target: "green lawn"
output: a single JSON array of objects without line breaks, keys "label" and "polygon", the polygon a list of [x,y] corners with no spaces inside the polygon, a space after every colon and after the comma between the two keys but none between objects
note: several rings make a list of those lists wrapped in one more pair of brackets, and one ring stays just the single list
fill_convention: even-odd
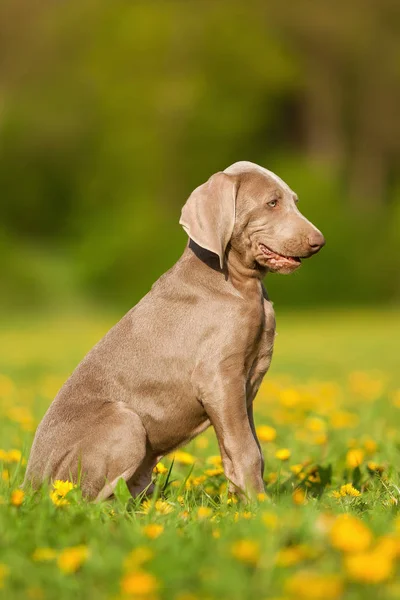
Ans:
[{"label": "green lawn", "polygon": [[84,503],[77,488],[66,494],[67,486],[34,494],[18,492],[34,430],[54,394],[83,355],[115,321],[115,317],[94,314],[21,320],[0,325],[0,592],[8,599],[101,599],[246,600],[260,599],[303,600],[400,598],[400,483],[399,479],[400,449],[400,311],[380,310],[277,314],[277,337],[273,364],[256,401],[256,419],[266,459],[266,493],[256,504],[244,505],[227,496],[214,433],[210,430],[172,458],[167,456],[159,467],[156,498],[131,500],[124,485],[119,485],[115,500],[98,505]]}]

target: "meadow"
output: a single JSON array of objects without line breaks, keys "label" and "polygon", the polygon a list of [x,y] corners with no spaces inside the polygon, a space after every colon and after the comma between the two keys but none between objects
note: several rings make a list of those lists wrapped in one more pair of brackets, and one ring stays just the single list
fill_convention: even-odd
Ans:
[{"label": "meadow", "polygon": [[149,498],[131,499],[124,483],[118,485],[114,499],[97,505],[86,502],[71,482],[53,482],[53,486],[34,493],[20,489],[34,431],[50,401],[82,356],[115,321],[117,317],[89,311],[75,315],[20,318],[0,325],[0,596],[14,600],[80,599],[113,600],[240,600],[267,599],[282,600],[391,599],[400,598],[400,370],[400,313],[394,309],[313,312],[302,311],[277,313],[277,336],[273,363],[255,402],[256,423],[266,460],[265,491],[255,503],[245,504],[228,495],[215,436],[211,429],[157,465],[155,474],[156,494]]}]

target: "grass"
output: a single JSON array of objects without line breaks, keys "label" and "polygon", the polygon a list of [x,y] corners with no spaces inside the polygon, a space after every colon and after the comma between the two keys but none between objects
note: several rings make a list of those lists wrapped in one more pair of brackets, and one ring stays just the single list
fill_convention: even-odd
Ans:
[{"label": "grass", "polygon": [[227,495],[214,434],[210,430],[158,466],[156,497],[132,500],[121,482],[114,500],[96,505],[81,500],[79,489],[42,490],[35,494],[18,492],[35,427],[57,390],[85,352],[116,319],[97,315],[22,320],[0,327],[0,592],[8,599],[87,599],[196,600],[272,598],[283,600],[398,598],[400,594],[400,514],[399,447],[400,437],[400,313],[396,310],[278,314],[278,334],[273,365],[256,400],[256,419],[266,459],[266,494],[255,504],[243,505]]}]

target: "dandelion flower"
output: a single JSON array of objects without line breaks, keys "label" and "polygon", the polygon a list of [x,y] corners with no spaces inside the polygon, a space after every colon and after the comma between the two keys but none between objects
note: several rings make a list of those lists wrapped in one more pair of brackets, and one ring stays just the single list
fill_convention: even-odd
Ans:
[{"label": "dandelion flower", "polygon": [[257,498],[258,502],[262,503],[267,501],[268,499],[268,497],[266,493],[262,493],[262,492],[257,494]]},{"label": "dandelion flower", "polygon": [[121,581],[121,590],[123,594],[142,599],[149,597],[153,597],[153,595],[157,590],[159,586],[157,579],[152,574],[142,571],[138,571],[133,573],[129,573],[124,576]]},{"label": "dandelion flower", "polygon": [[372,461],[367,462],[367,466],[368,470],[372,473],[382,474],[384,471],[385,470],[384,466],[378,464]]},{"label": "dandelion flower", "polygon": [[196,458],[192,455],[190,453],[178,450],[178,451],[174,452],[172,456],[175,462],[180,464],[187,465],[193,465],[196,460]]},{"label": "dandelion flower", "polygon": [[352,449],[347,452],[346,459],[346,466],[349,468],[353,469],[361,465],[363,461],[364,457],[364,451],[359,448],[355,448],[357,449]]},{"label": "dandelion flower", "polygon": [[154,508],[155,511],[160,514],[165,514],[163,515],[169,514],[173,512],[174,508],[171,504],[159,498],[153,505],[153,500],[146,500],[142,502],[141,509],[142,514],[148,514]]},{"label": "dandelion flower", "polygon": [[216,467],[221,467],[222,463],[222,459],[220,455],[212,455],[207,458],[206,462]]},{"label": "dandelion flower", "polygon": [[243,539],[243,540],[238,541],[233,544],[231,550],[232,555],[239,561],[243,563],[255,566],[258,562],[260,557],[260,548],[258,542],[250,540]]},{"label": "dandelion flower", "polygon": [[8,574],[9,574],[9,570],[8,566],[2,563],[0,563],[0,588],[2,588],[4,584],[4,581]]},{"label": "dandelion flower", "polygon": [[163,525],[154,523],[147,525],[143,527],[143,531],[144,535],[150,539],[155,539],[157,538],[163,533],[164,529]]},{"label": "dandelion flower", "polygon": [[275,559],[276,565],[282,567],[289,567],[293,565],[297,564],[305,559],[309,554],[305,547],[301,545],[293,545],[280,549]]},{"label": "dandelion flower", "polygon": [[86,545],[80,545],[78,546],[66,548],[60,552],[57,560],[57,564],[60,570],[65,574],[70,574],[74,573],[85,563],[89,556],[89,551]]},{"label": "dandelion flower", "polygon": [[21,462],[22,456],[22,454],[20,450],[16,449],[11,449],[13,450],[9,450],[6,454],[5,462],[12,463],[17,463]]},{"label": "dandelion flower", "polygon": [[345,566],[347,574],[350,579],[361,583],[372,584],[377,584],[387,580],[393,574],[393,557],[389,554],[374,550],[370,552],[365,552],[348,555],[345,559]]},{"label": "dandelion flower", "polygon": [[70,491],[76,487],[72,482],[68,481],[57,480],[53,482],[53,489],[50,493],[50,497],[53,503],[57,506],[69,505],[69,502],[66,497]]},{"label": "dandelion flower", "polygon": [[375,453],[377,449],[377,445],[376,441],[371,438],[367,438],[364,442],[364,446],[365,452],[369,455],[371,455]]},{"label": "dandelion flower", "polygon": [[212,515],[212,509],[208,507],[200,506],[197,511],[197,515],[198,519],[202,520],[206,519]]},{"label": "dandelion flower", "polygon": [[218,476],[224,473],[224,471],[222,467],[216,467],[212,469],[206,469],[204,472],[204,474],[208,477],[213,477]]},{"label": "dandelion flower", "polygon": [[10,503],[14,506],[19,507],[23,502],[25,494],[23,490],[19,489],[15,490],[11,493]]},{"label": "dandelion flower", "polygon": [[321,574],[310,571],[299,571],[290,577],[287,581],[285,587],[286,592],[292,597],[304,600],[334,600],[341,597],[343,592],[343,584],[341,578],[335,575]]},{"label": "dandelion flower", "polygon": [[54,560],[57,556],[57,551],[51,548],[47,547],[43,547],[41,548],[36,548],[32,556],[32,560],[36,562],[48,562]]},{"label": "dandelion flower", "polygon": [[296,488],[298,489],[295,489],[292,495],[292,499],[294,503],[294,504],[299,505],[305,504],[306,500],[306,495],[305,491],[301,488]]},{"label": "dandelion flower", "polygon": [[275,454],[275,456],[278,460],[285,461],[289,460],[291,454],[290,450],[286,448],[281,448],[283,449],[278,449]]},{"label": "dandelion flower", "polygon": [[332,496],[339,499],[340,498],[348,496],[353,497],[359,497],[361,494],[361,492],[355,488],[353,486],[351,483],[349,483],[342,485],[339,491],[333,491]]},{"label": "dandelion flower", "polygon": [[164,474],[168,472],[168,468],[161,462],[158,462],[154,468],[153,469],[153,473],[158,474]]},{"label": "dandelion flower", "polygon": [[123,565],[125,570],[134,571],[141,567],[146,563],[150,561],[154,556],[153,551],[149,548],[145,546],[139,546],[133,549],[127,556],[124,561]]},{"label": "dandelion flower", "polygon": [[333,547],[344,552],[364,552],[370,545],[372,541],[372,536],[371,532],[363,522],[355,517],[346,514],[338,516],[332,526],[330,533],[330,540]]},{"label": "dandelion flower", "polygon": [[277,436],[277,434],[276,429],[270,426],[266,425],[261,425],[256,428],[256,432],[259,440],[262,442],[271,442],[275,440]]}]

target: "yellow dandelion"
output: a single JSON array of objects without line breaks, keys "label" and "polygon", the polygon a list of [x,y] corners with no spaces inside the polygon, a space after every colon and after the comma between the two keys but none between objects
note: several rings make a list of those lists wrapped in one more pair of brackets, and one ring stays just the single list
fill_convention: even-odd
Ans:
[{"label": "yellow dandelion", "polygon": [[363,552],[349,555],[345,557],[345,568],[348,576],[351,580],[368,584],[378,584],[390,578],[393,572],[393,557],[389,554],[374,550],[370,552]]},{"label": "yellow dandelion", "polygon": [[207,479],[205,475],[195,477],[191,476],[186,480],[185,487],[187,489],[191,489],[195,487],[197,487],[203,484],[206,480]]},{"label": "yellow dandelion", "polygon": [[69,505],[69,501],[67,498],[68,493],[73,489],[77,487],[70,481],[57,480],[53,482],[53,489],[50,493],[50,497],[53,503],[57,506]]},{"label": "yellow dandelion", "polygon": [[384,466],[380,465],[379,464],[372,461],[370,461],[367,463],[367,467],[370,472],[375,473],[381,474],[384,472],[385,468]]},{"label": "yellow dandelion", "polygon": [[215,467],[221,467],[222,463],[222,459],[220,455],[214,455],[207,457],[206,461],[207,463],[212,465]]},{"label": "yellow dandelion", "polygon": [[361,494],[361,492],[355,488],[353,486],[350,482],[346,484],[342,485],[339,491],[336,491],[332,492],[332,496],[339,499],[343,497],[349,496],[350,497],[359,497]]},{"label": "yellow dandelion", "polygon": [[369,455],[373,455],[377,450],[377,446],[378,448],[376,441],[371,438],[367,438],[364,442],[364,446],[365,452]]},{"label": "yellow dandelion", "polygon": [[278,460],[285,461],[289,460],[291,454],[290,450],[286,448],[281,448],[283,449],[278,449],[275,454],[275,456]]},{"label": "yellow dandelion", "polygon": [[299,571],[290,577],[287,581],[285,586],[285,590],[291,597],[303,600],[334,600],[341,597],[343,592],[343,582],[339,576],[327,574],[321,574],[310,571]]},{"label": "yellow dandelion", "polygon": [[359,371],[349,374],[349,386],[352,392],[357,395],[368,401],[373,401],[380,397],[384,391],[385,383],[380,373],[374,373],[358,372]]},{"label": "yellow dandelion", "polygon": [[10,396],[14,392],[16,388],[14,383],[8,376],[1,374],[0,375],[0,397],[6,397]]},{"label": "yellow dandelion", "polygon": [[154,468],[153,469],[153,473],[158,474],[164,474],[168,472],[168,468],[161,462],[158,462]]},{"label": "yellow dandelion", "polygon": [[141,567],[146,563],[150,561],[154,556],[153,551],[149,548],[145,546],[139,546],[131,551],[126,557],[123,563],[124,570],[134,571]]},{"label": "yellow dandelion", "polygon": [[295,489],[292,495],[292,499],[294,503],[294,504],[299,505],[305,504],[306,502],[306,493],[302,488],[298,488],[296,489]]},{"label": "yellow dandelion", "polygon": [[315,433],[319,433],[324,432],[326,428],[326,424],[324,420],[320,418],[316,417],[310,417],[306,419],[305,424],[306,429],[311,432]]},{"label": "yellow dandelion", "polygon": [[226,501],[228,505],[233,505],[238,503],[238,499],[236,495],[232,493],[230,493],[230,497]]},{"label": "yellow dandelion", "polygon": [[359,418],[356,414],[345,411],[335,411],[330,416],[330,422],[333,429],[343,429],[347,428],[349,429],[353,428],[357,426],[359,422]]},{"label": "yellow dandelion", "polygon": [[258,543],[254,541],[250,540],[243,539],[236,542],[232,545],[231,550],[232,555],[239,561],[243,563],[255,566],[258,562],[260,558],[260,547]]},{"label": "yellow dandelion", "polygon": [[9,569],[8,566],[2,563],[0,563],[0,589],[3,587],[5,578],[7,577],[9,573]]},{"label": "yellow dandelion", "polygon": [[9,567],[3,563],[0,563],[0,589],[3,585],[4,579],[8,576],[9,572]]},{"label": "yellow dandelion", "polygon": [[262,503],[267,501],[269,498],[267,494],[265,493],[259,493],[258,492],[257,497],[258,502]]},{"label": "yellow dandelion", "polygon": [[289,567],[299,563],[308,557],[309,553],[305,546],[301,545],[295,545],[280,549],[276,556],[275,561],[276,565],[282,567]]},{"label": "yellow dandelion", "polygon": [[86,545],[79,545],[78,546],[66,548],[60,552],[57,561],[58,568],[65,574],[71,574],[76,572],[87,560],[89,556],[89,551]]},{"label": "yellow dandelion", "polygon": [[383,554],[396,558],[400,557],[400,537],[397,535],[386,535],[379,538],[374,548],[374,552],[376,552],[379,554]]},{"label": "yellow dandelion", "polygon": [[147,525],[143,527],[143,531],[144,535],[150,539],[155,539],[157,538],[163,533],[164,529],[163,525],[154,523]]},{"label": "yellow dandelion", "polygon": [[301,464],[290,465],[290,469],[293,474],[298,475],[303,471],[305,465]]},{"label": "yellow dandelion", "polygon": [[224,471],[222,467],[216,467],[212,469],[206,469],[204,472],[204,474],[208,477],[213,477],[218,476],[224,474]]},{"label": "yellow dandelion", "polygon": [[301,402],[301,395],[299,391],[295,388],[287,388],[281,390],[279,399],[281,404],[287,408],[291,408],[295,406]]},{"label": "yellow dandelion", "polygon": [[349,468],[353,469],[361,465],[363,461],[364,457],[364,451],[359,448],[355,448],[357,449],[352,449],[347,452],[346,459],[346,466]]},{"label": "yellow dandelion", "polygon": [[192,465],[197,460],[194,456],[187,452],[178,450],[171,455],[171,458],[177,463],[185,465]]},{"label": "yellow dandelion", "polygon": [[153,500],[144,500],[141,506],[141,512],[146,515],[154,509],[157,513],[162,514],[169,514],[173,512],[174,508],[171,504],[159,498],[153,505]]},{"label": "yellow dandelion", "polygon": [[5,462],[12,463],[17,463],[21,462],[22,456],[22,454],[20,450],[16,449],[12,449],[7,452]]},{"label": "yellow dandelion", "polygon": [[259,440],[262,442],[271,442],[275,440],[277,436],[277,434],[276,429],[270,426],[266,425],[261,425],[256,428],[256,432]]},{"label": "yellow dandelion", "polygon": [[49,562],[56,559],[57,555],[57,551],[51,548],[47,547],[44,547],[40,548],[36,548],[33,554],[32,555],[32,559],[36,562]]},{"label": "yellow dandelion", "polygon": [[197,518],[201,520],[208,519],[213,513],[212,508],[202,506],[198,508],[197,513]]},{"label": "yellow dandelion", "polygon": [[276,472],[271,472],[266,475],[265,480],[268,484],[274,483],[276,482],[278,477],[278,473]]},{"label": "yellow dandelion", "polygon": [[20,507],[23,502],[25,494],[23,490],[19,489],[12,491],[11,495],[10,502],[13,506]]},{"label": "yellow dandelion", "polygon": [[328,440],[328,436],[324,433],[321,433],[314,435],[310,441],[314,444],[317,445],[322,445],[326,444]]},{"label": "yellow dandelion", "polygon": [[159,587],[158,581],[153,574],[141,571],[136,571],[138,572],[129,573],[124,576],[121,581],[121,589],[122,593],[131,597],[143,599],[153,597]]},{"label": "yellow dandelion", "polygon": [[372,541],[372,534],[366,525],[361,521],[355,517],[346,514],[338,516],[335,520],[330,531],[330,540],[333,547],[344,552],[363,552],[369,547]]}]

